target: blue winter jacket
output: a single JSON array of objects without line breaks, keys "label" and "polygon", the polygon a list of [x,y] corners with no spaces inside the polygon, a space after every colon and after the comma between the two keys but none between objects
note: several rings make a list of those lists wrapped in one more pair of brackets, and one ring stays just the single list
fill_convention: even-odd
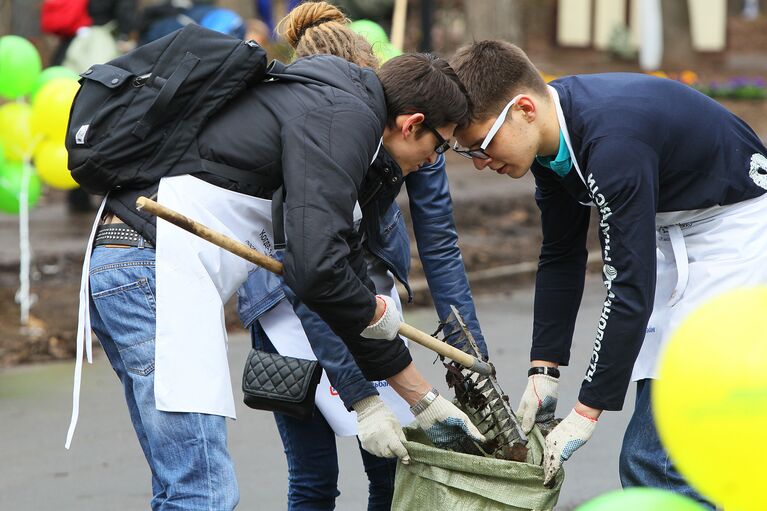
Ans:
[{"label": "blue winter jacket", "polygon": [[[434,164],[425,166],[403,179],[408,193],[411,215],[419,254],[438,316],[442,321],[449,315],[451,303],[459,309],[486,358],[487,350],[480,328],[457,240],[444,157],[440,156]],[[254,344],[263,349],[274,350],[256,320],[286,297],[290,301],[303,326],[315,354],[347,408],[361,399],[378,393],[370,380],[379,380],[391,376],[389,367],[378,372],[371,370],[363,374],[346,345],[317,315],[300,302],[280,278],[261,268],[252,273],[238,292],[238,309],[242,323],[251,330]],[[394,200],[403,182],[401,170],[383,149],[367,174],[360,198],[363,214],[361,229],[364,233],[366,250],[383,262],[388,269],[406,288],[411,302],[412,294],[407,280],[410,267],[410,243],[401,210]],[[365,354],[354,353],[358,357]]]}]

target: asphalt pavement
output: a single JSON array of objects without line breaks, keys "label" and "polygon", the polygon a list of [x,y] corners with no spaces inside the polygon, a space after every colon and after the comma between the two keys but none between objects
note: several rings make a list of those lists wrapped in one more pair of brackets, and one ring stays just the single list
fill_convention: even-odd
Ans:
[{"label": "asphalt pavement", "polygon": [[[0,509],[68,511],[147,509],[150,496],[150,474],[131,427],[120,386],[104,355],[98,350],[93,365],[84,369],[80,422],[70,452],[63,447],[70,414],[73,366],[71,362],[17,367],[0,371]],[[239,404],[237,421],[230,421],[230,447],[236,466],[241,494],[240,509],[280,510],[286,508],[287,470],[282,448],[271,414],[253,411]],[[502,295],[482,296],[477,299],[478,311],[500,382],[515,404],[524,389],[532,321],[532,289],[524,286]],[[593,438],[566,463],[566,478],[557,509],[568,510],[592,497],[618,487],[617,460],[622,433],[632,409],[633,390],[627,398],[625,411],[604,414]],[[572,357],[573,365],[563,370],[559,414],[564,416],[575,401],[592,346],[595,324],[604,295],[600,282],[589,279],[577,325]],[[365,510],[367,484],[356,441],[348,438],[339,440],[340,468],[338,510]],[[433,364],[434,355],[417,345],[412,350],[418,367],[444,394],[449,394],[440,364]],[[235,390],[239,388],[240,373],[248,345],[247,335],[235,334],[230,337],[230,363]],[[436,316],[430,309],[407,310],[406,320],[429,332],[436,326]]]}]

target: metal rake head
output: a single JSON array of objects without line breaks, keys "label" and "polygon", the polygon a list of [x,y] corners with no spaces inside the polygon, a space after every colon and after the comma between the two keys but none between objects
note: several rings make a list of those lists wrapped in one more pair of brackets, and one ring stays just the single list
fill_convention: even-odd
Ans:
[{"label": "metal rake head", "polygon": [[[510,406],[508,397],[501,389],[494,375],[483,376],[465,369],[455,362],[442,361],[448,371],[446,377],[448,387],[455,389],[457,406],[463,410],[486,438],[487,442],[480,444],[468,440],[456,449],[466,453],[487,456],[516,461],[525,461],[527,453],[527,439],[516,416]],[[480,359],[485,359],[457,309],[451,305],[451,314],[440,326],[435,335],[440,337],[443,341]]]}]

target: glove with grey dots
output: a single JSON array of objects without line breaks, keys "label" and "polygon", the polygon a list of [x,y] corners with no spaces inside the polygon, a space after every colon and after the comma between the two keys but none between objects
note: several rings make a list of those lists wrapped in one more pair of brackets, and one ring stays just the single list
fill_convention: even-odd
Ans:
[{"label": "glove with grey dots", "polygon": [[584,445],[591,437],[596,427],[597,420],[581,415],[573,409],[564,420],[551,431],[545,439],[544,460],[543,466],[544,470],[544,485],[548,486],[553,481],[563,462],[569,459],[573,452]]},{"label": "glove with grey dots", "polygon": [[555,414],[558,398],[558,378],[542,374],[534,374],[528,377],[528,382],[516,414],[521,420],[521,426],[525,433],[529,433],[535,424],[544,432],[552,430],[555,424]]},{"label": "glove with grey dots", "polygon": [[423,411],[415,414],[417,423],[436,447],[444,449],[459,449],[462,441],[467,437],[476,442],[481,443],[485,442],[485,438],[471,421],[467,415],[443,397],[438,395]]}]

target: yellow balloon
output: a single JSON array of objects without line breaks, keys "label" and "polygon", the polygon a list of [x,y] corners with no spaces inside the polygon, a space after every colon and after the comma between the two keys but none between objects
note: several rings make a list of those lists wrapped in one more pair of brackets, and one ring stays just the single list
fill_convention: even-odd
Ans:
[{"label": "yellow balloon", "polygon": [[700,492],[721,507],[743,511],[767,509],[767,495],[762,486],[767,470],[767,437],[767,312],[767,285],[731,291],[714,298],[689,315],[673,334],[660,359],[658,377],[653,386],[653,410],[661,440],[681,473]]},{"label": "yellow balloon", "polygon": [[72,178],[67,166],[68,153],[63,144],[46,139],[38,145],[34,157],[34,163],[36,167],[39,178],[45,183],[54,188],[67,190],[75,188],[79,186]]},{"label": "yellow balloon", "polygon": [[5,149],[6,159],[15,162],[21,162],[25,156],[31,156],[30,152],[32,151],[34,142],[30,125],[31,115],[31,108],[25,103],[18,103],[14,102],[5,104],[0,107],[0,143]]},{"label": "yellow balloon", "polygon": [[79,82],[69,78],[57,78],[45,83],[36,94],[32,106],[32,131],[37,135],[41,135],[63,145],[66,132],[72,102],[79,88]]}]

